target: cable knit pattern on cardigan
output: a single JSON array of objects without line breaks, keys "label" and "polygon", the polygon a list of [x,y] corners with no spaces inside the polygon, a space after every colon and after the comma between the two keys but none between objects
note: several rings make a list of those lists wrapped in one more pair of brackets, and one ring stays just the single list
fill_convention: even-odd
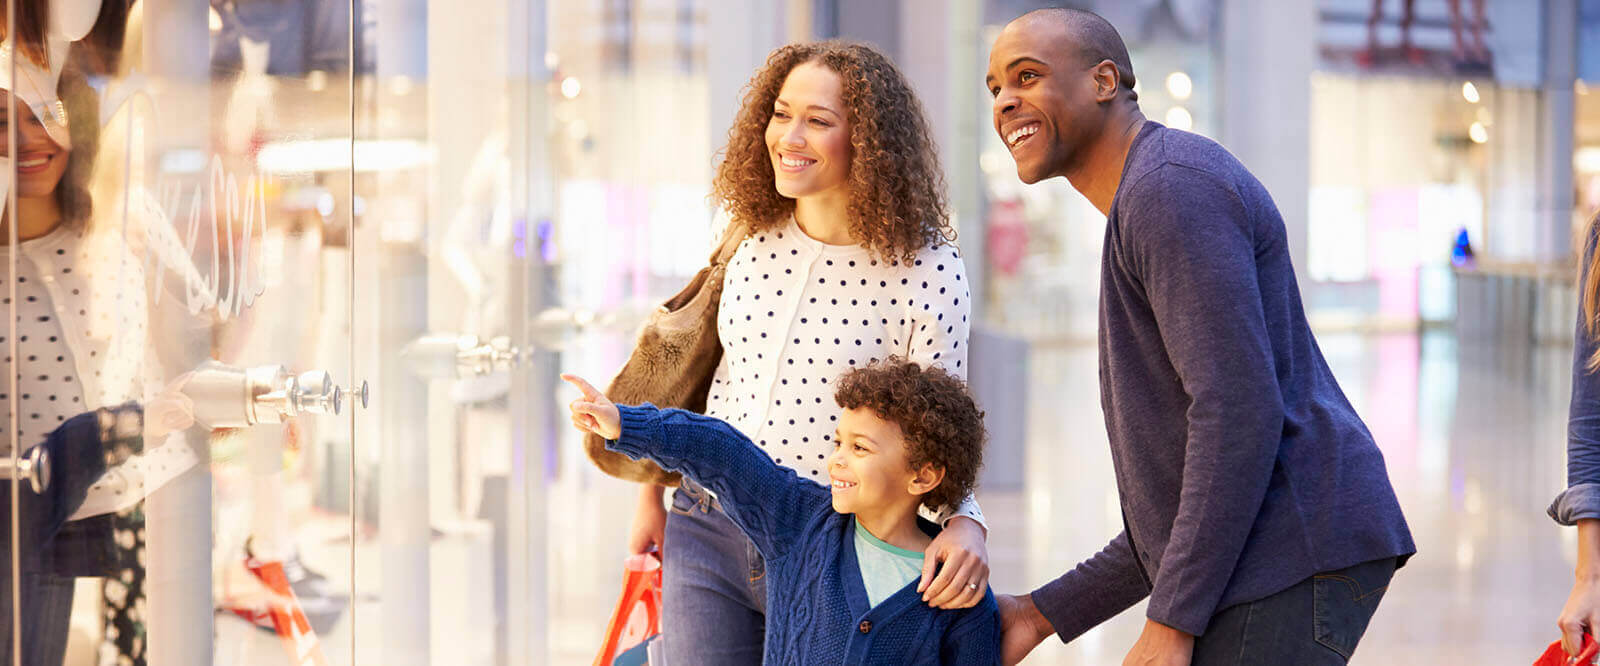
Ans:
[{"label": "cable knit pattern on cardigan", "polygon": [[[622,434],[607,447],[636,458],[647,457],[669,470],[677,471],[718,494],[726,515],[748,535],[767,561],[767,619],[763,663],[771,665],[804,664],[998,664],[1000,631],[996,602],[991,590],[975,608],[956,610],[936,610],[922,602],[913,581],[880,604],[869,608],[854,549],[852,516],[832,510],[831,491],[779,465],[730,425],[720,420],[674,409],[660,410],[648,404],[636,407],[620,406]],[[672,566],[670,548],[666,552],[666,566]]]}]

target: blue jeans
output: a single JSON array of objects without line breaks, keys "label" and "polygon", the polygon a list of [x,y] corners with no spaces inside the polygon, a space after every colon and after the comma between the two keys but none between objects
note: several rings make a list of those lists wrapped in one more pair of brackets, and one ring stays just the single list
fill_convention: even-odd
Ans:
[{"label": "blue jeans", "polygon": [[1204,634],[1196,640],[1192,666],[1245,666],[1293,664],[1297,666],[1338,666],[1349,662],[1396,570],[1396,560],[1391,558],[1368,562],[1344,569],[1315,575],[1286,590],[1260,600],[1230,607],[1213,616]]},{"label": "blue jeans", "polygon": [[686,481],[674,494],[666,525],[663,548],[663,645],[668,666],[742,666],[762,663],[766,598],[764,561],[751,542],[703,490]]},{"label": "blue jeans", "polygon": [[[21,602],[22,638],[22,663],[26,666],[59,666],[64,661],[75,588],[75,578],[45,573],[23,573]],[[0,641],[0,656],[5,664],[12,664],[12,604],[10,570],[0,572],[0,618],[4,623]]]}]

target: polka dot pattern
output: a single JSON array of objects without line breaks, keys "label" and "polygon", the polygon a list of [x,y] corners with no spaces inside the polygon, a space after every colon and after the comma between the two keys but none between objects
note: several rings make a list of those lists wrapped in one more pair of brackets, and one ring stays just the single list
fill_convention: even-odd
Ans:
[{"label": "polka dot pattern", "polygon": [[[75,363],[76,355],[67,341],[60,318],[66,314],[66,308],[57,304],[48,291],[41,266],[31,258],[36,243],[50,244],[58,232],[24,244],[25,250],[17,260],[15,318],[12,326],[0,332],[0,355],[5,359],[0,365],[6,372],[18,375],[20,416],[11,413],[10,382],[0,385],[0,452],[10,456],[10,429],[15,427],[24,450],[44,441],[49,433],[70,417],[89,410],[84,403],[83,386]],[[8,292],[12,276],[0,274],[0,293]],[[16,336],[20,361],[12,357],[9,351],[12,336]],[[7,295],[0,298],[9,301]]]},{"label": "polka dot pattern", "polygon": [[[23,242],[17,263],[15,317],[12,327],[0,332],[0,356],[7,371],[18,374],[20,415],[10,414],[10,382],[0,385],[0,449],[9,452],[9,430],[14,424],[25,449],[41,442],[64,421],[82,413],[143,398],[147,322],[144,271],[117,234],[85,234],[62,226],[41,238]],[[148,442],[144,453],[131,457],[94,482],[71,520],[125,509],[199,460],[192,449],[180,443],[177,447]],[[8,275],[0,274],[0,299],[8,299]],[[20,359],[10,358],[9,337],[16,336]],[[0,261],[10,251],[0,245]]]},{"label": "polka dot pattern", "polygon": [[825,245],[806,236],[792,220],[785,228],[753,235],[743,243],[727,269],[717,325],[725,350],[709,394],[707,414],[732,422],[780,464],[794,469],[801,477],[826,483],[826,465],[839,410],[833,398],[833,385],[841,372],[893,355],[943,367],[964,378],[971,306],[963,264],[957,249],[948,246],[924,250],[912,264],[876,259],[864,247]]}]

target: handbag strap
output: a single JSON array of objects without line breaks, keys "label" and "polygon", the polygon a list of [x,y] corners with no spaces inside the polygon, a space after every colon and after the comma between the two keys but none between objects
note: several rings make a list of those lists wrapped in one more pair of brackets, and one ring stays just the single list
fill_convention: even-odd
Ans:
[{"label": "handbag strap", "polygon": [[710,264],[714,266],[719,265],[726,265],[731,259],[743,241],[750,233],[750,226],[736,219],[732,219],[724,231],[721,242],[710,258]]}]

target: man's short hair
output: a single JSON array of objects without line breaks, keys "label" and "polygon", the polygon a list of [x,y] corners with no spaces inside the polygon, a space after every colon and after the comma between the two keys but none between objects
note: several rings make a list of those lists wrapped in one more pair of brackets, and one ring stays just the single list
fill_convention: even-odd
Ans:
[{"label": "man's short hair", "polygon": [[1090,11],[1071,8],[1043,8],[1028,12],[1018,19],[1057,21],[1071,35],[1084,65],[1091,66],[1108,59],[1116,66],[1122,86],[1132,91],[1136,82],[1135,75],[1125,43],[1115,28],[1109,21]]},{"label": "man's short hair", "polygon": [[942,483],[922,498],[922,504],[935,511],[954,506],[973,492],[982,462],[982,451],[986,437],[982,413],[977,407],[964,382],[936,366],[924,368],[902,358],[892,357],[849,371],[838,379],[835,395],[837,403],[845,409],[869,408],[883,419],[899,425],[905,438],[907,458],[912,469],[919,469],[926,463],[945,470]]}]

